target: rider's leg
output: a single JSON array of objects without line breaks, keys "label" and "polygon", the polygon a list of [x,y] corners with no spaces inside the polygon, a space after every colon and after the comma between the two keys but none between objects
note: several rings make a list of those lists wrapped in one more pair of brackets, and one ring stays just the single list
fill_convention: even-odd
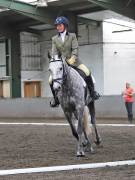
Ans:
[{"label": "rider's leg", "polygon": [[88,76],[86,76],[86,80],[85,80],[88,86],[88,88],[92,97],[93,100],[95,100],[99,99],[100,96],[99,93],[96,92],[94,86],[93,80],[91,74]]},{"label": "rider's leg", "polygon": [[93,80],[90,72],[88,68],[83,64],[82,64],[78,66],[78,69],[82,70],[85,74],[86,75],[85,80],[87,84],[88,88],[90,92],[90,94],[93,100],[95,100],[99,99],[100,96],[99,93],[96,92],[94,86]]},{"label": "rider's leg", "polygon": [[58,97],[57,97],[53,88],[53,83],[51,75],[49,78],[49,84],[53,95],[53,99],[50,101],[50,105],[51,107],[55,107],[59,106],[59,102]]}]

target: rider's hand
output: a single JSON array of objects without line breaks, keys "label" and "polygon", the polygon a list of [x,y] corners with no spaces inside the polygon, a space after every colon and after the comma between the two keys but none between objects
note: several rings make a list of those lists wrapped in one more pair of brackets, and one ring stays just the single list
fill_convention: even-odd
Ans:
[{"label": "rider's hand", "polygon": [[73,65],[76,61],[76,60],[75,56],[71,56],[71,58],[67,60],[67,62],[69,65]]}]

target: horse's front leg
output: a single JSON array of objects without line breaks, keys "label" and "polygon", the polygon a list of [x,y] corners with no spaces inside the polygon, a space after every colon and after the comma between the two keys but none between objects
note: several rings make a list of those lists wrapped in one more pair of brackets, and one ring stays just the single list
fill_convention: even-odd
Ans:
[{"label": "horse's front leg", "polygon": [[81,110],[79,111],[78,112],[78,124],[77,131],[79,140],[78,138],[78,141],[77,154],[78,158],[80,156],[85,156],[83,144],[83,136],[82,138],[83,130],[83,111]]},{"label": "horse's front leg", "polygon": [[64,111],[66,118],[71,128],[73,136],[78,140],[79,139],[78,134],[75,127],[74,123],[72,121],[72,113],[70,112]]}]

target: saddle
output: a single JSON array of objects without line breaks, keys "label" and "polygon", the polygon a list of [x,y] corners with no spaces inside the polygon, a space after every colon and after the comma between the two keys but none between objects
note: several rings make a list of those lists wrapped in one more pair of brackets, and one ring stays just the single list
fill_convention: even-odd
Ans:
[{"label": "saddle", "polygon": [[[86,75],[83,71],[74,66],[70,65],[70,66],[76,70],[84,80],[85,81],[87,86],[90,93],[91,98],[89,98],[93,100],[92,101],[98,100],[100,98],[100,94],[94,90],[94,85],[91,75],[87,76]],[[87,93],[87,89],[86,87],[86,91]]]}]

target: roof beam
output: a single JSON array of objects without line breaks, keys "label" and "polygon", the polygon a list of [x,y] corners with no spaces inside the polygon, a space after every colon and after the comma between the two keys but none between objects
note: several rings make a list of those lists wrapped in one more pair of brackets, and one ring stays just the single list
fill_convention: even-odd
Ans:
[{"label": "roof beam", "polygon": [[[93,7],[93,4],[91,4],[87,1],[82,2],[84,1],[82,1],[77,3],[75,2],[73,2],[69,4],[60,6],[58,7],[60,8],[64,11],[67,10],[71,9],[69,8],[73,9],[77,7],[83,7],[84,6]],[[95,6],[95,5],[94,4],[94,6]]]},{"label": "roof beam", "polygon": [[77,11],[73,12],[77,15],[79,15],[87,13],[92,13],[93,12],[105,10],[106,9],[100,6],[95,6],[97,7],[91,7],[79,10],[75,10]]},{"label": "roof beam", "polygon": [[54,22],[55,17],[57,16],[57,11],[56,13],[54,9],[52,14],[49,8],[37,8],[37,7],[23,2],[10,0],[0,0],[0,7],[2,7],[7,8],[24,15],[37,20],[44,23],[53,24]]},{"label": "roof beam", "polygon": [[100,22],[101,21],[92,20],[87,18],[81,17],[79,17],[77,18],[79,23],[81,23],[89,25],[94,25],[98,26]]},{"label": "roof beam", "polygon": [[27,28],[23,30],[26,32],[33,33],[38,35],[42,35],[42,32],[39,30],[34,29],[30,28]]},{"label": "roof beam", "polygon": [[135,15],[134,11],[135,7],[135,4],[133,4],[131,8],[131,6],[129,6],[129,0],[87,0],[90,2],[100,6],[106,9],[108,9],[120,14],[121,14],[130,18],[135,19]]},{"label": "roof beam", "polygon": [[14,29],[8,26],[2,25],[0,27],[0,37],[2,35],[3,36],[10,37],[18,32]]},{"label": "roof beam", "polygon": [[100,7],[102,6],[97,6],[96,4],[90,3],[87,1],[83,1],[83,0],[77,3],[75,2],[68,3],[70,4],[62,5],[60,7],[60,5],[57,7],[56,8],[59,13],[59,15],[62,15],[66,13],[67,12],[71,12],[75,14],[76,15],[87,13],[98,11],[103,10],[105,10],[105,8]]}]

